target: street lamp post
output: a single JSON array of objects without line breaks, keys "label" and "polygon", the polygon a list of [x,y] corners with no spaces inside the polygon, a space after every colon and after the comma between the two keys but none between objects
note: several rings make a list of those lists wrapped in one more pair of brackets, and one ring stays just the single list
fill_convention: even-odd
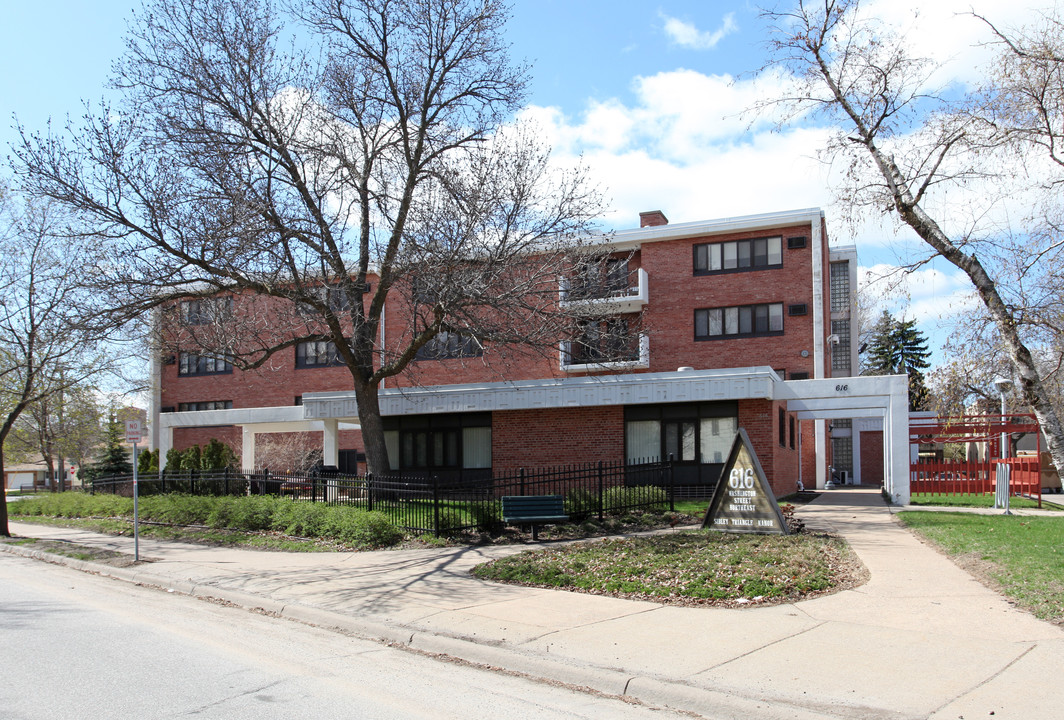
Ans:
[{"label": "street lamp post", "polygon": [[[993,381],[1000,395],[1000,410],[1002,426],[1000,436],[1000,451],[1001,459],[1009,458],[1008,435],[1005,430],[1006,416],[1006,395],[1013,386],[1012,381],[1006,378],[1000,377]],[[999,502],[1003,502],[1005,514],[1010,515],[1009,505],[1011,490],[1011,470],[1007,463],[1001,462],[999,466],[997,481],[999,485],[1004,481],[1004,490],[998,489],[995,505]]]}]

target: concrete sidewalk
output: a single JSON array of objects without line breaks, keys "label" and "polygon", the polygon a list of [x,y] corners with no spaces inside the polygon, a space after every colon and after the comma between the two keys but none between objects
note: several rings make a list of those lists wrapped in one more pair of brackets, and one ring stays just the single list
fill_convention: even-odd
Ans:
[{"label": "concrete sidewalk", "polygon": [[[835,531],[847,538],[869,570],[870,582],[856,589],[796,604],[742,610],[682,608],[575,593],[491,584],[470,577],[469,568],[488,559],[528,549],[523,546],[353,553],[282,553],[224,549],[142,540],[140,554],[153,562],[121,570],[62,558],[64,564],[194,595],[215,597],[296,619],[464,659],[719,718],[1017,718],[1028,719],[1064,717],[1064,690],[1047,680],[1064,664],[1064,631],[1021,612],[896,524],[876,490],[841,489],[827,492],[798,512],[810,527]],[[13,523],[14,534],[105,546],[132,553],[132,539]],[[8,545],[8,551],[33,552]]]}]

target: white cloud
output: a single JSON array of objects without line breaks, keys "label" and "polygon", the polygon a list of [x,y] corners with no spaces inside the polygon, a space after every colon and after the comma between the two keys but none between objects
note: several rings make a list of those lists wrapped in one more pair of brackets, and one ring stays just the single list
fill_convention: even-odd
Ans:
[{"label": "white cloud", "polygon": [[693,24],[661,13],[661,17],[664,22],[664,29],[671,42],[682,47],[698,50],[711,49],[717,45],[723,37],[738,30],[738,26],[734,19],[734,13],[728,13],[722,20],[721,26],[713,31],[701,31]]}]

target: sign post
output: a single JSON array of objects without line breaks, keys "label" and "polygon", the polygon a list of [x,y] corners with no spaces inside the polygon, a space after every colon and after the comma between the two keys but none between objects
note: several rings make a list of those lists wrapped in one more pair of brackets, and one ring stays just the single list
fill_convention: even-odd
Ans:
[{"label": "sign post", "polygon": [[790,530],[744,429],[740,428],[719,479],[705,517],[702,527],[724,532],[762,534],[789,534]]},{"label": "sign post", "polygon": [[142,441],[142,428],[140,420],[125,420],[126,442],[133,444],[133,489],[134,511],[134,550],[135,562],[139,562],[139,511],[138,502],[139,498],[138,477],[138,452],[137,445]]}]

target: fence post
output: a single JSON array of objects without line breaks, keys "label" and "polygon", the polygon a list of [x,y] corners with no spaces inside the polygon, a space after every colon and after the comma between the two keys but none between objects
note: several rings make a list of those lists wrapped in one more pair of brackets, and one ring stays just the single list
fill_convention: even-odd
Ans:
[{"label": "fence post", "polygon": [[604,518],[604,484],[603,461],[599,460],[597,466],[597,472],[598,520],[601,522]]},{"label": "fence post", "polygon": [[269,481],[270,475],[268,468],[263,469],[263,479],[260,488],[260,495],[267,495],[267,485]]},{"label": "fence post", "polygon": [[434,533],[436,537],[440,537],[440,526],[439,487],[438,476],[434,474],[432,477],[433,499],[434,519]]},{"label": "fence post", "polygon": [[523,467],[519,469],[520,485],[520,495],[526,495],[525,480],[525,470]]},{"label": "fence post", "polygon": [[373,511],[373,476],[372,472],[367,472],[365,479],[365,483],[367,502],[367,511]]},{"label": "fence post", "polygon": [[224,495],[228,497],[230,495],[229,476],[229,467],[224,468],[223,483],[223,487]]}]

